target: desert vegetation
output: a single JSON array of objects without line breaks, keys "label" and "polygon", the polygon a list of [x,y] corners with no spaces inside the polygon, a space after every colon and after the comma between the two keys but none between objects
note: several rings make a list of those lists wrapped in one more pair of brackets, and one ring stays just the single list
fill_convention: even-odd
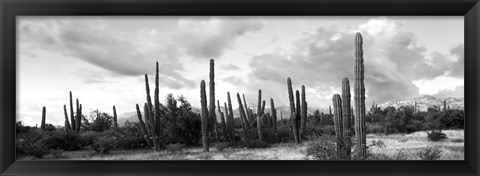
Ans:
[{"label": "desert vegetation", "polygon": [[[284,96],[288,96],[289,104],[289,112],[278,111],[275,105],[275,97],[264,98],[261,91],[269,91],[259,89],[256,107],[247,105],[244,93],[215,89],[215,61],[211,58],[209,71],[208,86],[204,79],[199,84],[200,110],[196,111],[185,97],[168,94],[163,102],[160,97],[159,70],[159,62],[156,63],[155,83],[152,100],[148,76],[145,73],[145,102],[132,105],[136,110],[138,122],[127,122],[119,125],[115,105],[111,114],[94,110],[87,115],[82,112],[82,106],[78,98],[74,109],[72,91],[69,92],[69,110],[64,104],[65,126],[57,127],[46,123],[48,116],[46,107],[42,108],[41,128],[26,126],[20,121],[16,123],[17,137],[16,150],[18,159],[66,159],[81,160],[85,159],[114,160],[154,160],[169,159],[182,160],[186,159],[201,160],[217,159],[224,160],[413,160],[463,159],[463,144],[464,110],[450,109],[444,100],[443,108],[434,106],[425,111],[417,110],[416,104],[409,106],[379,108],[374,102],[367,110],[366,103],[364,75],[363,40],[360,33],[356,33],[354,40],[354,52],[353,99],[351,94],[349,75],[338,81],[341,86],[341,94],[332,94],[332,103],[327,113],[317,110],[312,114],[307,113],[308,105],[305,85],[296,91],[292,85],[293,79],[285,75],[286,89]],[[227,100],[216,99],[215,94],[227,94]]]}]

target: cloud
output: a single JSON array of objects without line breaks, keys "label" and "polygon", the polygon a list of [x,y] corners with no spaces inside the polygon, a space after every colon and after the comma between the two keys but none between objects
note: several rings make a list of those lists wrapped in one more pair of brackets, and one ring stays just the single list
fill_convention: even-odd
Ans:
[{"label": "cloud", "polygon": [[438,98],[456,97],[464,97],[464,86],[458,86],[454,88],[456,89],[451,90],[445,89],[447,90],[442,90],[435,94],[434,96]]},{"label": "cloud", "polygon": [[[354,65],[353,38],[354,31],[344,32],[340,31],[334,26],[323,26],[310,33],[305,33],[298,39],[292,43],[293,49],[287,54],[273,53],[258,55],[252,58],[250,65],[253,70],[249,75],[250,84],[243,87],[252,92],[261,87],[268,95],[281,95],[277,98],[285,105],[288,101],[286,81],[288,76],[292,79],[295,89],[299,89],[303,83],[307,88],[307,100],[316,101],[316,106],[331,104],[331,95],[340,91],[342,78],[347,77],[350,81],[350,86],[353,90],[354,81],[353,69]],[[413,33],[406,30],[403,23],[385,18],[374,18],[360,25],[356,30],[362,33],[363,41],[365,72],[365,82],[367,98],[367,102],[375,101],[380,103],[391,99],[415,97],[419,95],[419,90],[412,80],[435,78],[449,72],[453,75],[460,75],[455,69],[463,70],[462,57],[463,46],[458,46],[452,49],[449,54],[434,53],[429,61],[426,56],[426,48],[421,44]],[[459,60],[453,60],[451,55],[458,56]]]},{"label": "cloud", "polygon": [[[193,88],[193,81],[188,79],[181,74],[184,69],[180,58],[186,55],[203,58],[220,57],[226,49],[230,49],[237,38],[250,32],[260,30],[264,24],[256,20],[239,19],[238,21],[225,20],[221,18],[205,18],[179,20],[175,27],[175,32],[168,33],[160,32],[156,29],[141,29],[131,34],[123,34],[116,30],[112,30],[101,20],[69,18],[33,18],[20,21],[20,45],[29,49],[22,50],[22,54],[30,55],[34,57],[43,52],[56,52],[65,56],[77,58],[117,74],[127,76],[138,76],[146,73],[151,74],[155,71],[154,63],[158,60],[160,67],[161,83],[174,89],[185,88]],[[99,81],[90,79],[89,83]]]},{"label": "cloud", "polygon": [[263,28],[264,24],[258,20],[239,18],[225,20],[217,17],[218,18],[211,18],[207,20],[191,19],[183,19],[178,22],[178,33],[175,40],[177,45],[183,47],[186,53],[194,57],[198,57],[203,59],[216,58],[220,57],[226,49],[231,49],[234,42],[237,38],[251,32],[257,31]]},{"label": "cloud", "polygon": [[221,65],[220,68],[226,70],[241,70],[238,66],[231,64],[227,64],[229,65]]}]

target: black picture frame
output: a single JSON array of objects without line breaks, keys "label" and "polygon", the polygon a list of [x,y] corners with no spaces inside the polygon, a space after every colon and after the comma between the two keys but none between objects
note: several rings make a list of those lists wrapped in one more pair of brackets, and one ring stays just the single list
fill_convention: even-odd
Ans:
[{"label": "black picture frame", "polygon": [[[1,175],[277,175],[437,175],[457,175],[470,176],[479,175],[480,142],[479,127],[479,97],[480,53],[480,4],[478,0],[275,0],[119,0],[0,0],[1,21],[0,26],[1,52],[0,67],[0,171]],[[24,15],[131,15],[135,16],[166,15],[276,15],[280,16],[331,15],[341,16],[360,15],[407,15],[438,16],[455,15],[464,16],[465,22],[465,146],[465,161],[308,161],[15,161],[16,76],[16,17]]]}]

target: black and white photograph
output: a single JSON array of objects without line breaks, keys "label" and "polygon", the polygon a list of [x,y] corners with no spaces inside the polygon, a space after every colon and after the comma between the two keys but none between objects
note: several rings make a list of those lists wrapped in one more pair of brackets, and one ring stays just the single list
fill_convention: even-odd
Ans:
[{"label": "black and white photograph", "polygon": [[16,21],[16,160],[320,160],[465,160],[464,61],[464,16],[17,16]]}]

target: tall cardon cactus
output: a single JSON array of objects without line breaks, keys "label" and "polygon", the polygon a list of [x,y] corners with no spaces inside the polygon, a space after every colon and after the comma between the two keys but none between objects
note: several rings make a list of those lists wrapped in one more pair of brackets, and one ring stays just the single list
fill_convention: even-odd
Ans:
[{"label": "tall cardon cactus", "polygon": [[342,111],[343,117],[342,121],[343,125],[343,136],[345,144],[344,149],[347,159],[350,158],[351,150],[351,136],[353,136],[353,131],[351,125],[351,115],[350,111],[351,103],[351,99],[349,82],[348,78],[344,78],[342,81],[342,93],[341,97],[342,103]]},{"label": "tall cardon cactus", "polygon": [[293,134],[295,143],[299,143],[300,142],[299,135],[297,120],[297,110],[295,104],[295,100],[293,91],[292,87],[292,83],[291,78],[287,78],[287,85],[289,98],[290,110],[290,120]]},{"label": "tall cardon cactus", "polygon": [[42,130],[45,130],[45,126],[46,114],[46,107],[44,106],[43,105],[42,112],[41,127]]},{"label": "tall cardon cactus", "polygon": [[337,157],[342,158],[343,156],[344,143],[343,134],[343,126],[342,107],[342,102],[341,98],[339,94],[334,94],[333,98],[332,96],[332,101],[334,112],[334,123],[336,142],[336,149]]},{"label": "tall cardon cactus", "polygon": [[262,101],[262,97],[261,93],[262,95],[261,89],[259,89],[258,94],[258,100],[257,117],[257,129],[259,140],[259,141],[263,141],[262,128],[262,119],[261,119],[263,115],[262,106],[261,107]]},{"label": "tall cardon cactus", "polygon": [[301,90],[301,111],[300,109],[301,115],[299,135],[302,137],[306,127],[307,113],[307,105],[306,98],[305,87],[306,86],[302,85]]},{"label": "tall cardon cactus", "polygon": [[215,108],[215,87],[214,76],[215,78],[214,69],[214,60],[212,59],[210,59],[210,63],[209,82],[209,119],[211,122],[209,128],[210,133],[213,133],[214,128],[217,121],[216,119]]},{"label": "tall cardon cactus", "polygon": [[361,34],[357,32],[355,35],[354,44],[355,59],[354,74],[355,81],[354,84],[355,118],[355,129],[356,139],[359,155],[360,157],[365,158],[366,156],[366,137],[365,114],[365,95],[364,76],[364,72],[365,72],[364,68],[363,49],[362,50],[363,40]]},{"label": "tall cardon cactus", "polygon": [[205,86],[205,82],[206,81],[202,80],[200,86],[201,106],[201,121],[202,139],[203,151],[206,152],[210,151],[209,150],[209,125],[210,121],[209,121],[207,105],[207,100]]}]

